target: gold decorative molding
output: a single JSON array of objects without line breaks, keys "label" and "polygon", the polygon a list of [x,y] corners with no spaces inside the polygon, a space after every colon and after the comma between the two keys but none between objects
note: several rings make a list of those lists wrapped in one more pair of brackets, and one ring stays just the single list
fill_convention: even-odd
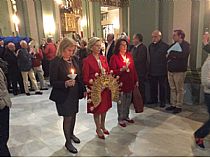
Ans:
[{"label": "gold decorative molding", "polygon": [[120,7],[124,7],[129,6],[129,0],[90,0],[88,1],[95,2],[99,2],[102,4],[100,5],[107,6],[111,6]]},{"label": "gold decorative molding", "polygon": [[61,31],[64,32],[76,32],[77,30],[78,17],[76,15],[68,13],[64,13],[62,14],[61,15]]}]

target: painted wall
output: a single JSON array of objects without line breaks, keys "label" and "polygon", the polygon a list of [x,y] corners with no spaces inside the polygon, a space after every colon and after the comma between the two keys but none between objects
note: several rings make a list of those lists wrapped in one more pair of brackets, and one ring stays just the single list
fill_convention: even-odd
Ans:
[{"label": "painted wall", "polygon": [[159,27],[159,1],[157,0],[134,0],[130,1],[130,24],[130,35],[132,40],[132,36],[136,33],[142,33],[144,38],[144,42],[147,46],[151,41],[151,32]]},{"label": "painted wall", "polygon": [[28,15],[29,24],[30,32],[30,37],[34,39],[35,41],[39,42],[38,32],[37,25],[36,16],[34,4],[33,0],[29,0],[25,1],[27,2],[27,7],[28,13],[31,13],[29,14]]},{"label": "painted wall", "polygon": [[12,15],[11,10],[12,12],[11,8],[10,1],[6,0],[2,0],[0,6],[0,26],[1,32],[3,36],[7,36],[12,35],[13,30],[14,32],[14,27],[12,22],[11,19],[11,13]]},{"label": "painted wall", "polygon": [[186,40],[189,41],[190,41],[191,22],[191,13],[192,1],[190,0],[174,0],[174,6],[173,23],[173,29],[181,29],[185,32],[186,36]]}]

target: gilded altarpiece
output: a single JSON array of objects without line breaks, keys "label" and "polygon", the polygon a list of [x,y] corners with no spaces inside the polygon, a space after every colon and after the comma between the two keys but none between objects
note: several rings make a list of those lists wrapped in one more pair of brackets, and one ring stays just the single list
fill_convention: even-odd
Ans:
[{"label": "gilded altarpiece", "polygon": [[61,16],[61,24],[62,32],[66,33],[69,32],[77,32],[78,30],[78,17],[76,15],[69,13],[62,13]]}]

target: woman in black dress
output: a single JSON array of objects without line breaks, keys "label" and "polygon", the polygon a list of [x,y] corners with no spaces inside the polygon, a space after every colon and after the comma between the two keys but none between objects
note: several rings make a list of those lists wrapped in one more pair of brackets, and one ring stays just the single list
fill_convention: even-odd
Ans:
[{"label": "woman in black dress", "polygon": [[[60,43],[58,47],[57,54],[55,58],[50,64],[50,83],[52,86],[52,90],[50,95],[50,99],[54,101],[56,104],[57,111],[59,116],[63,116],[63,129],[66,140],[65,146],[69,151],[73,153],[77,153],[77,149],[73,146],[71,140],[72,140],[76,143],[80,143],[80,140],[74,134],[74,129],[76,118],[76,113],[78,113],[78,109],[79,99],[80,99],[86,96],[85,89],[85,88],[82,81],[81,74],[79,66],[79,61],[75,55],[74,57],[74,52],[76,47],[76,43],[72,39],[64,38]],[[77,74],[76,79],[72,78],[73,74]]]}]

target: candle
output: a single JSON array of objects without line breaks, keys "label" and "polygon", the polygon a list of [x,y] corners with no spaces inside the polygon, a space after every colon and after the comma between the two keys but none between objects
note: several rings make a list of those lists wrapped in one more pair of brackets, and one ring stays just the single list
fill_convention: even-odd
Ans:
[{"label": "candle", "polygon": [[74,74],[74,69],[71,69],[71,74]]},{"label": "candle", "polygon": [[128,67],[130,63],[129,58],[127,58],[125,57],[127,56],[123,57],[124,61],[126,64],[126,72],[130,72],[129,68]]},{"label": "candle", "polygon": [[129,64],[129,58],[127,58],[125,59],[126,65],[127,67]]}]

